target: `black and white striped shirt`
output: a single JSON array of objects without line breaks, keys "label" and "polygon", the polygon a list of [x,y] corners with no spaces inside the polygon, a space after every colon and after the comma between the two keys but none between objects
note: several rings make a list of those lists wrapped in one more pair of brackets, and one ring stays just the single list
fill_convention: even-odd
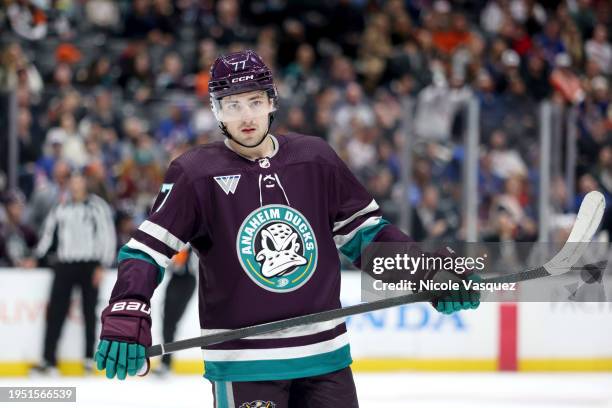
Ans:
[{"label": "black and white striped shirt", "polygon": [[57,257],[60,262],[74,262],[97,261],[106,266],[112,266],[116,253],[116,234],[110,207],[106,202],[96,195],[91,194],[82,202],[68,201],[55,206],[48,215],[44,222],[42,235],[36,251],[38,257],[42,257],[46,254],[57,238]]}]

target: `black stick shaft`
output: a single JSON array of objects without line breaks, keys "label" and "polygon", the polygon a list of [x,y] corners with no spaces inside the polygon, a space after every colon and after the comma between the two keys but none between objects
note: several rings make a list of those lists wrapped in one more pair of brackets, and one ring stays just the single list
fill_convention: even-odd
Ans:
[{"label": "black stick shaft", "polygon": [[[324,322],[401,305],[432,300],[436,295],[430,292],[419,292],[341,308],[286,319],[222,332],[168,343],[155,345],[147,348],[146,353],[148,358],[196,347],[200,347],[272,332],[302,325]],[[548,276],[551,275],[543,266],[513,274],[483,280],[483,283],[520,282]],[[574,270],[580,270],[591,267],[601,268],[606,262],[599,262],[594,264],[570,268]]]}]

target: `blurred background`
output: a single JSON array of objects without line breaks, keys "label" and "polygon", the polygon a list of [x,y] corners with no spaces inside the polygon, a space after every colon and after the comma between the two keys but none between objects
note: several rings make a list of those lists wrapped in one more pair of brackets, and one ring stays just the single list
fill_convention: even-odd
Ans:
[{"label": "blurred background", "polygon": [[[272,69],[281,100],[271,133],[300,132],[326,139],[379,202],[386,217],[420,241],[551,241],[567,232],[584,195],[591,190],[602,190],[609,202],[612,192],[612,112],[610,84],[612,77],[612,2],[604,0],[531,1],[519,0],[432,1],[428,0],[247,0],[0,0],[0,276],[0,333],[33,338],[34,350],[15,343],[0,359],[0,375],[21,375],[38,356],[49,280],[46,259],[36,259],[35,250],[43,221],[51,208],[65,197],[71,170],[83,171],[90,190],[111,204],[119,248],[146,217],[170,161],[193,146],[223,138],[209,107],[207,88],[210,65],[219,54],[247,48],[255,49]],[[422,370],[612,371],[612,308],[606,303],[568,308],[551,304],[523,305],[485,305],[479,316],[439,317],[425,306],[410,306],[354,319],[350,324],[357,371]],[[80,358],[79,298],[64,333],[59,355],[67,361]],[[344,304],[357,302],[358,283],[346,263]],[[198,335],[193,303],[177,333]],[[115,277],[109,271],[106,283],[101,283],[100,308]],[[607,211],[599,240],[607,241],[612,222]],[[178,372],[197,373],[199,366],[177,363]],[[555,341],[575,322],[569,341]],[[81,373],[66,363],[64,374]]]}]

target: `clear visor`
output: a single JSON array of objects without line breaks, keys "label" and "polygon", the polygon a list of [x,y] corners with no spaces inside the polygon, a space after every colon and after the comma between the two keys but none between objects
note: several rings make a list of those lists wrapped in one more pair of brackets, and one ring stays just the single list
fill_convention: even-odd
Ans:
[{"label": "clear visor", "polygon": [[277,107],[274,99],[269,97],[267,91],[257,91],[234,95],[229,95],[218,100],[212,99],[212,110],[217,120],[223,122],[231,122],[248,120],[263,116],[266,116],[275,111]]}]

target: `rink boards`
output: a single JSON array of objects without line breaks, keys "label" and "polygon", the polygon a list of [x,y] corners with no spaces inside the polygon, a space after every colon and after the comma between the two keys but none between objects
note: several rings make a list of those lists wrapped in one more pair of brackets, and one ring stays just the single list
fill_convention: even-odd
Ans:
[{"label": "rink boards", "polygon": [[[429,304],[414,304],[352,317],[347,322],[354,361],[353,368],[357,371],[395,371],[408,370],[441,371],[612,371],[612,303],[484,303],[478,310],[463,312],[448,316],[437,313]],[[3,340],[0,349],[0,375],[24,375],[31,363],[37,361],[42,352],[42,339],[45,309],[52,273],[45,269],[32,270],[0,269],[0,336]],[[75,291],[68,319],[63,330],[59,348],[60,369],[66,374],[79,374],[81,370],[79,361],[84,350],[79,296]],[[198,348],[177,353],[173,370],[180,373],[202,373],[201,353]],[[193,295],[186,314],[179,324],[177,339],[198,336],[197,297]],[[342,301],[345,306],[360,301],[360,279],[357,273],[344,272],[342,282]],[[161,308],[164,292],[165,281],[152,299],[153,319],[153,338],[155,343],[161,341]],[[115,279],[115,273],[109,270],[102,284],[99,299],[107,299]],[[103,308],[103,300],[97,307]]]}]

